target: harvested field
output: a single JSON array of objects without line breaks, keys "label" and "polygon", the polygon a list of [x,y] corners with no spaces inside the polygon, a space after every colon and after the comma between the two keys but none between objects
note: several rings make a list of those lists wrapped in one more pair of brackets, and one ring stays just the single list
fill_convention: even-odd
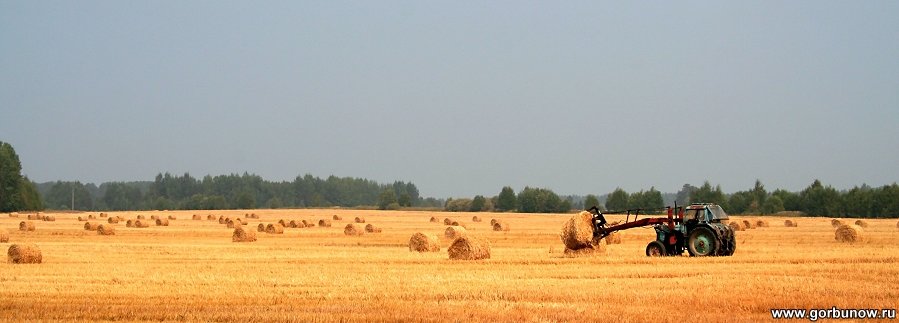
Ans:
[{"label": "harvested field", "polygon": [[0,243],[5,243],[9,242],[9,232],[5,229],[0,228]]},{"label": "harvested field", "polygon": [[[792,218],[802,223],[797,229],[780,226],[737,232],[738,247],[734,256],[701,258],[681,257],[646,258],[643,251],[654,236],[653,229],[622,230],[622,244],[597,244],[599,249],[566,251],[559,232],[573,214],[480,213],[484,223],[470,223],[469,233],[490,241],[490,258],[476,261],[451,261],[446,249],[452,241],[442,238],[444,228],[428,221],[432,216],[441,220],[449,214],[441,212],[310,209],[306,210],[253,210],[262,218],[251,225],[274,223],[279,219],[318,219],[335,213],[350,221],[334,223],[335,227],[287,231],[282,235],[257,234],[256,243],[232,243],[233,232],[214,221],[188,221],[147,229],[132,229],[117,225],[114,237],[85,232],[77,214],[44,212],[57,218],[57,222],[40,222],[37,232],[16,231],[26,212],[18,218],[0,217],[0,228],[8,229],[11,243],[39,245],[44,263],[32,265],[0,264],[1,321],[30,322],[61,321],[175,321],[198,322],[312,321],[381,322],[387,321],[546,322],[581,322],[613,318],[625,322],[759,322],[771,320],[770,308],[896,308],[895,291],[899,285],[899,245],[894,243],[899,233],[895,219],[867,219],[861,242],[838,243],[829,218],[765,216],[773,225]],[[364,216],[385,231],[359,237],[346,237],[341,229],[356,216]],[[414,252],[408,247],[415,232],[438,237],[441,252]],[[182,219],[211,212],[232,218],[243,217],[246,211],[141,211],[148,217],[152,214],[172,214]],[[516,230],[496,232],[488,225],[491,218],[509,223]],[[133,220],[138,212],[109,212]],[[732,216],[733,223],[756,217]],[[607,215],[610,223],[625,216]],[[673,284],[671,289],[657,287],[661,284]],[[473,215],[456,214],[459,220]]]},{"label": "harvested field", "polygon": [[787,227],[798,227],[798,223],[794,220],[788,219],[784,221],[784,226]]}]

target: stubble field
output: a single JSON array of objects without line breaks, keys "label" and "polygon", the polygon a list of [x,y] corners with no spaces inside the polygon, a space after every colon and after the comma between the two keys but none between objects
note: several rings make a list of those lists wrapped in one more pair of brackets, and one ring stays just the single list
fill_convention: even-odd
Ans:
[{"label": "stubble field", "polygon": [[[849,244],[836,242],[829,218],[796,218],[799,227],[784,227],[784,218],[765,217],[772,226],[737,232],[737,251],[732,257],[693,258],[689,257],[646,258],[644,248],[654,235],[651,228],[623,231],[623,244],[609,245],[605,253],[591,257],[565,258],[558,231],[570,215],[495,213],[464,213],[311,209],[301,210],[109,212],[133,220],[139,215],[175,216],[168,227],[127,228],[124,221],[116,225],[116,235],[102,236],[87,230],[76,218],[98,213],[57,213],[53,222],[35,221],[35,232],[18,231],[19,221],[27,221],[25,213],[16,218],[0,216],[0,228],[9,231],[10,243],[0,243],[4,254],[12,243],[34,243],[42,250],[43,264],[0,264],[0,320],[5,321],[317,321],[617,321],[624,322],[741,321],[771,320],[771,308],[899,308],[899,229],[895,220],[868,220],[864,242]],[[339,215],[344,218],[329,228],[289,228],[277,235],[257,232],[257,242],[232,243],[232,230],[206,216],[242,217],[252,211],[261,219],[249,219],[245,227],[254,231],[259,223],[274,223],[281,219],[315,221]],[[491,241],[492,257],[488,260],[468,261],[448,260],[443,223],[429,223],[431,217],[456,219],[468,225],[468,233]],[[408,251],[409,236],[418,231],[440,236],[441,252],[420,254]],[[343,227],[359,215],[384,232],[345,237]],[[492,232],[489,219],[505,220],[511,228],[509,232]],[[481,217],[484,222],[471,222],[473,214]],[[203,220],[190,220],[193,214],[202,215]],[[623,216],[607,216],[611,220],[623,220]],[[738,220],[760,217],[731,217]]]}]

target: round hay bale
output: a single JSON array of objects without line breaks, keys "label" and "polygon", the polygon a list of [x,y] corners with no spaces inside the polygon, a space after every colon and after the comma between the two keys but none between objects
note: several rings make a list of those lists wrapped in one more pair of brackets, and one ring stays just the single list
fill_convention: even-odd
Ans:
[{"label": "round hay bale", "polygon": [[493,231],[508,231],[511,229],[510,228],[509,224],[503,221],[495,221],[497,222],[492,225]]},{"label": "round hay bale", "polygon": [[162,217],[155,219],[155,224],[158,226],[169,226],[169,220],[165,218],[160,218]]},{"label": "round hay bale", "polygon": [[365,223],[365,219],[361,217],[355,217],[354,222],[357,223]]},{"label": "round hay bale", "polygon": [[39,215],[35,214],[29,214],[27,217],[28,220],[39,220],[42,218]]},{"label": "round hay bale", "polygon": [[97,218],[93,215],[93,214],[89,214],[87,218],[90,220],[95,219]]},{"label": "round hay bale", "polygon": [[226,224],[228,219],[223,216],[219,216],[218,220],[219,224]]},{"label": "round hay bale", "polygon": [[56,221],[56,218],[53,216],[45,216],[41,219],[44,221],[53,222],[51,221]]},{"label": "round hay bale", "polygon": [[19,216],[20,215],[16,212],[13,212],[8,214],[8,216],[11,218],[18,218]]},{"label": "round hay bale", "polygon": [[252,212],[248,218],[259,219],[259,216],[257,214],[253,213]]},{"label": "round hay bale", "polygon": [[784,226],[787,227],[798,227],[798,225],[797,221],[794,221],[790,219],[788,219],[784,221]]},{"label": "round hay bale", "polygon": [[121,220],[116,216],[112,216],[114,217],[109,217],[107,218],[107,222],[110,224],[116,224]]},{"label": "round hay bale", "polygon": [[234,229],[232,237],[232,242],[254,242],[257,240],[256,233],[250,230],[246,230],[244,227],[240,226]]},{"label": "round hay bale", "polygon": [[378,233],[382,232],[382,229],[373,225],[374,224],[367,224],[365,227],[365,231],[369,233]]},{"label": "round hay bale", "polygon": [[459,226],[448,226],[445,230],[444,232],[444,236],[448,239],[452,240],[463,236],[467,234],[467,232],[466,228]]},{"label": "round hay bale", "polygon": [[286,228],[289,227],[290,227],[290,225],[289,221],[282,219],[280,219],[277,223],[281,225],[281,226]]},{"label": "round hay bale", "polygon": [[743,225],[745,229],[754,229],[755,227],[755,225],[751,222],[747,220],[743,220]]},{"label": "round hay bale", "polygon": [[430,234],[432,235],[425,234],[421,232],[415,232],[411,237],[409,241],[409,250],[412,251],[421,253],[424,252],[439,252],[440,248],[439,241],[436,235]]},{"label": "round hay bale", "polygon": [[86,221],[88,220],[80,216],[76,219],[79,221],[83,221],[81,222]]},{"label": "round hay bale", "polygon": [[156,220],[160,218],[159,216],[155,215],[151,215],[150,218],[152,220]]},{"label": "round hay bale", "polygon": [[15,264],[38,264],[42,263],[42,254],[39,248],[33,244],[12,244],[8,250],[8,262]]},{"label": "round hay bale", "polygon": [[9,232],[5,229],[0,229],[0,243],[5,243],[9,242]]},{"label": "round hay bale", "polygon": [[150,227],[151,222],[150,220],[142,219],[137,219],[139,220],[135,220],[134,225],[135,228],[146,228]]},{"label": "round hay bale", "polygon": [[301,222],[299,223],[295,220],[291,220],[288,224],[289,227],[292,228],[298,228],[298,224],[301,225],[303,226],[301,227],[306,227],[304,226],[306,225]]},{"label": "round hay bale", "polygon": [[491,249],[489,241],[467,235],[455,239],[448,248],[449,259],[456,260],[472,260],[489,259],[491,256]]},{"label": "round hay bale", "polygon": [[490,223],[492,227],[497,221],[496,219],[491,219]]},{"label": "round hay bale", "polygon": [[284,228],[281,224],[277,223],[273,223],[275,224],[267,224],[265,232],[269,234],[283,234],[284,230]]},{"label": "round hay bale", "polygon": [[312,223],[310,222],[305,220],[301,220],[299,223],[303,225],[303,227],[305,227]]},{"label": "round hay bale", "polygon": [[450,218],[445,218],[443,221],[444,225],[452,225],[452,221],[453,222]]},{"label": "round hay bale", "polygon": [[743,231],[744,229],[740,222],[731,222],[727,224],[735,231]]},{"label": "round hay bale", "polygon": [[842,225],[842,222],[840,220],[836,219],[832,219],[831,221],[831,225],[836,228]]},{"label": "round hay bale", "polygon": [[835,232],[835,240],[841,242],[845,242],[850,243],[859,242],[863,240],[863,230],[860,226],[856,225],[845,225],[845,224],[838,227]]},{"label": "round hay bale", "polygon": [[305,226],[308,228],[312,228],[316,226],[316,224],[312,222],[310,222]]},{"label": "round hay bale", "polygon": [[84,229],[88,231],[96,231],[100,225],[101,224],[97,223],[86,222],[84,225]]},{"label": "round hay bale", "polygon": [[593,214],[587,211],[583,211],[573,216],[562,226],[560,237],[563,243],[568,249],[575,250],[591,247],[593,244]]},{"label": "round hay bale", "polygon": [[335,214],[335,215],[332,216],[332,219],[335,220],[342,220],[342,217]]},{"label": "round hay bale", "polygon": [[604,238],[605,241],[607,245],[616,244],[620,244],[622,243],[621,234],[618,232],[613,232]]},{"label": "round hay bale", "polygon": [[134,220],[129,219],[126,223],[126,227],[134,227]]},{"label": "round hay bale", "polygon": [[176,220],[176,217],[172,215],[169,215],[168,218],[170,220]]},{"label": "round hay bale", "polygon": [[199,215],[195,214],[192,216],[192,220],[202,220],[202,217]]},{"label": "round hay bale", "polygon": [[227,228],[235,228],[242,227],[242,222],[241,222],[238,220],[229,220],[227,223]]},{"label": "round hay bale", "polygon": [[213,215],[207,215],[207,220],[212,220],[212,221],[216,220],[215,216]]},{"label": "round hay bale", "polygon": [[22,231],[35,231],[35,226],[33,222],[31,221],[21,221],[19,225],[19,230]]},{"label": "round hay bale", "polygon": [[107,213],[101,213],[99,214],[100,218],[104,218],[108,217]]},{"label": "round hay bale", "polygon": [[457,221],[453,221],[451,224],[451,226],[459,226],[467,229],[467,227],[464,223]]},{"label": "round hay bale", "polygon": [[364,229],[353,223],[352,223],[345,225],[344,234],[347,235],[356,235],[360,236],[364,234]]},{"label": "round hay bale", "polygon": [[768,227],[770,226],[768,221],[766,220],[757,220],[755,224],[756,224],[756,227],[760,228],[764,227]]},{"label": "round hay bale", "polygon": [[258,223],[257,230],[259,232],[265,232],[266,226],[265,224],[261,223],[259,225]]},{"label": "round hay bale", "polygon": [[324,219],[320,219],[318,223],[318,226],[321,227],[331,227],[332,225],[332,224],[331,220]]},{"label": "round hay bale", "polygon": [[137,218],[139,220],[145,219],[145,216],[143,215],[138,215]]},{"label": "round hay bale", "polygon": [[857,225],[863,228],[866,228],[870,225],[865,221],[860,219],[855,221],[855,225]]},{"label": "round hay bale", "polygon": [[472,222],[482,222],[481,218],[475,215],[475,216],[472,217]]},{"label": "round hay bale", "polygon": [[102,224],[100,225],[99,225],[97,230],[99,235],[115,235],[115,227],[109,224]]}]

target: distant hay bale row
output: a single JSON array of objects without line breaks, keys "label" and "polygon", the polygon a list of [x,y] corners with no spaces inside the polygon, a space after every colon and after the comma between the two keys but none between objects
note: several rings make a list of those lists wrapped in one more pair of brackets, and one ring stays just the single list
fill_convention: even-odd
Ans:
[{"label": "distant hay bale row", "polygon": [[91,231],[96,231],[100,225],[99,223],[93,222],[95,223],[90,222],[86,222],[84,225],[84,230]]},{"label": "distant hay bale row", "polygon": [[19,230],[22,231],[35,231],[35,226],[33,222],[29,221],[21,221],[19,225]]},{"label": "distant hay bale row", "polygon": [[366,222],[364,218],[362,217],[356,217],[354,220],[355,223],[364,223]]},{"label": "distant hay bale row", "polygon": [[107,217],[107,222],[110,224],[116,224],[120,222],[120,221],[124,219],[118,216]]},{"label": "distant hay bale row", "polygon": [[740,222],[739,222],[733,221],[735,222],[729,222],[728,225],[729,226],[735,231],[744,231],[744,227],[742,226]]},{"label": "distant hay bale row", "polygon": [[850,243],[859,242],[863,240],[863,230],[860,226],[856,225],[845,225],[845,224],[838,227],[835,232],[835,240],[841,242],[845,242]]},{"label": "distant hay bale row", "polygon": [[476,215],[472,217],[472,222],[482,222],[482,219]]},{"label": "distant hay bale row", "polygon": [[202,220],[202,216],[197,214],[195,214],[192,216],[192,220]]},{"label": "distant hay bale row", "polygon": [[257,240],[256,233],[250,230],[246,230],[243,226],[235,228],[232,237],[232,242],[253,242]]},{"label": "distant hay bale row", "polygon": [[33,244],[12,244],[8,250],[8,262],[15,264],[38,264],[42,263],[42,254],[39,248]]},{"label": "distant hay bale row", "polygon": [[383,230],[379,227],[375,226],[372,224],[367,224],[365,227],[365,231],[369,233],[381,233],[382,231]]},{"label": "distant hay bale row", "polygon": [[870,225],[865,221],[860,219],[855,221],[855,225],[857,225],[863,228],[866,228]]},{"label": "distant hay bale row", "polygon": [[430,234],[425,234],[421,232],[415,232],[411,237],[409,241],[409,250],[412,251],[421,253],[424,252],[439,252],[440,248],[439,241],[436,235]]},{"label": "distant hay bale row", "polygon": [[787,227],[798,227],[798,225],[797,221],[793,221],[793,220],[788,219],[784,221],[784,226]]},{"label": "distant hay bale row", "polygon": [[496,222],[492,225],[493,231],[508,231],[511,229],[510,228],[509,224],[503,221],[494,221]]},{"label": "distant hay bale row", "polygon": [[259,215],[258,215],[254,213],[247,213],[249,214],[245,214],[245,218],[258,219],[259,219]]},{"label": "distant hay bale row", "polygon": [[129,220],[125,223],[127,227],[140,228],[146,228],[150,227],[151,221],[146,219],[139,219],[135,220]]},{"label": "distant hay bale row", "polygon": [[29,214],[27,217],[28,220],[41,220],[42,216],[38,214]]},{"label": "distant hay bale row", "polygon": [[320,219],[318,222],[318,226],[321,227],[331,227],[332,225],[332,224],[331,220],[324,219]]},{"label": "distant hay bale row", "polygon": [[283,234],[284,232],[284,228],[281,224],[276,223],[272,224],[267,224],[265,232],[269,234]]},{"label": "distant hay bale row", "polygon": [[115,227],[109,224],[100,224],[97,229],[98,234],[101,235],[115,235]]},{"label": "distant hay bale row", "polygon": [[9,242],[9,232],[5,229],[0,229],[0,243],[5,243]]},{"label": "distant hay bale row", "polygon": [[49,222],[56,221],[56,218],[53,216],[42,216],[41,219],[43,221],[47,221]]},{"label": "distant hay bale row", "polygon": [[474,260],[489,259],[491,256],[491,247],[489,241],[471,236],[467,235],[455,239],[447,249],[450,260]]},{"label": "distant hay bale row", "polygon": [[332,216],[332,219],[337,221],[342,220],[342,217],[338,215],[337,216],[336,214]]},{"label": "distant hay bale row", "polygon": [[467,231],[464,227],[458,226],[448,226],[445,230],[444,232],[444,236],[448,239],[452,240],[463,236],[467,233]]},{"label": "distant hay bale row", "polygon": [[162,217],[158,218],[155,221],[156,226],[169,226],[169,220],[165,218],[160,218]]},{"label": "distant hay bale row", "polygon": [[304,221],[300,221],[292,220],[284,227],[297,228],[304,228],[306,227],[305,223],[305,219]]},{"label": "distant hay bale row", "polygon": [[344,234],[347,235],[351,235],[360,236],[364,234],[364,229],[353,223],[350,223],[345,226],[344,230]]}]

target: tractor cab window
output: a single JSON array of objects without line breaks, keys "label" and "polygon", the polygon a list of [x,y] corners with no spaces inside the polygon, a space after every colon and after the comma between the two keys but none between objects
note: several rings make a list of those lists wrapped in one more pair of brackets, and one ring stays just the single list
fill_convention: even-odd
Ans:
[{"label": "tractor cab window", "polygon": [[726,220],[729,218],[725,211],[719,206],[717,205],[710,205],[707,209],[710,211],[711,215],[710,219]]},{"label": "tractor cab window", "polygon": [[685,217],[686,219],[690,219],[702,222],[702,221],[706,221],[707,217],[706,210],[704,209],[690,209],[685,212]]}]

